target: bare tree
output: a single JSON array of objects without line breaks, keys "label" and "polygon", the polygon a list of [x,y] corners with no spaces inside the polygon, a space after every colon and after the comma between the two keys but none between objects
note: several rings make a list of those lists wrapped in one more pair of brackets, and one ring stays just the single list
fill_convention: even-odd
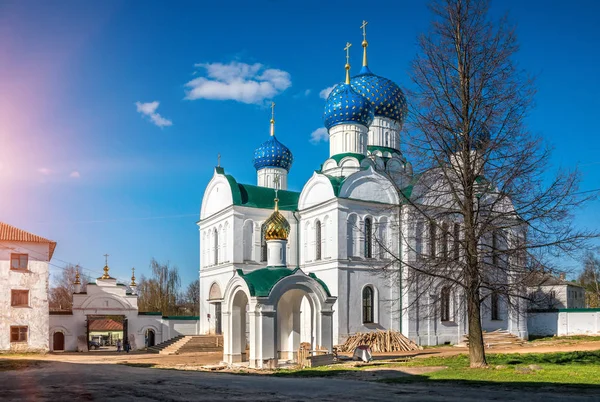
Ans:
[{"label": "bare tree", "polygon": [[175,266],[171,267],[169,263],[162,264],[153,259],[150,264],[152,275],[149,279],[142,275],[137,288],[139,297],[138,302],[140,311],[150,311],[161,312],[165,315],[175,315],[178,313],[177,298],[180,286],[180,278],[178,272],[178,268]]},{"label": "bare tree", "polygon": [[[72,296],[75,290],[75,286],[74,284],[77,268],[77,267],[71,264],[67,264],[61,271],[60,274],[52,279],[52,285],[49,290],[49,306],[50,310],[70,310],[72,307]],[[89,278],[80,272],[81,291],[86,292],[86,287],[89,282]]]},{"label": "bare tree", "polygon": [[571,211],[587,200],[578,194],[578,171],[560,171],[553,176],[547,172],[550,152],[540,138],[527,130],[525,120],[533,104],[534,87],[532,79],[519,70],[513,59],[518,47],[513,27],[504,19],[494,23],[488,16],[488,0],[439,0],[430,5],[434,17],[430,33],[419,37],[420,52],[414,61],[412,78],[415,90],[409,93],[410,112],[408,121],[409,143],[407,147],[415,166],[419,166],[420,174],[387,172],[403,198],[398,231],[404,245],[402,255],[385,241],[376,240],[392,257],[385,269],[400,264],[403,291],[412,292],[415,307],[431,311],[445,320],[453,308],[450,295],[465,307],[471,367],[487,366],[483,341],[482,314],[484,309],[496,310],[499,303],[506,305],[511,314],[524,314],[527,285],[543,266],[546,273],[553,272],[552,257],[570,255],[584,247],[595,233],[577,230],[572,227]]},{"label": "bare tree", "polygon": [[585,288],[586,294],[586,306],[592,308],[596,308],[600,307],[600,255],[597,250],[596,252],[589,251],[585,256],[584,263],[584,269],[580,274],[578,280],[579,284]]}]

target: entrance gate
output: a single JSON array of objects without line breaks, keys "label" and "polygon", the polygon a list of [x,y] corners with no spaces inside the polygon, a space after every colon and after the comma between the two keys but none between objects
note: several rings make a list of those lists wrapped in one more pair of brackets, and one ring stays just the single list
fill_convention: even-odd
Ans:
[{"label": "entrance gate", "polygon": [[53,335],[53,350],[56,351],[64,351],[64,334],[61,332],[56,331]]}]

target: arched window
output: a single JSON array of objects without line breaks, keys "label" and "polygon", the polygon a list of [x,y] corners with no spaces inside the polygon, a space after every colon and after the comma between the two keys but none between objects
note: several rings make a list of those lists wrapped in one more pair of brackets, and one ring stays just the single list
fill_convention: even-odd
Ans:
[{"label": "arched window", "polygon": [[379,220],[379,236],[380,242],[379,240],[380,245],[379,250],[379,258],[382,259],[388,258],[388,250],[389,248],[387,230],[387,218],[384,217]]},{"label": "arched window", "polygon": [[492,264],[496,266],[498,265],[498,254],[499,244],[498,233],[495,229],[492,233]]},{"label": "arched window", "polygon": [[450,313],[451,310],[450,307],[451,292],[449,286],[444,286],[441,290],[441,298],[440,309],[441,321],[450,321],[451,316]]},{"label": "arched window", "polygon": [[498,293],[494,291],[494,292],[491,293],[491,320],[500,320],[499,301],[499,297]]},{"label": "arched window", "polygon": [[365,258],[372,258],[373,245],[372,242],[372,222],[371,218],[367,217],[365,220],[365,247],[364,254]]},{"label": "arched window", "polygon": [[422,259],[424,254],[423,249],[423,240],[424,224],[422,221],[418,221],[415,226],[415,249],[416,259],[418,260]]},{"label": "arched window", "polygon": [[225,262],[229,261],[228,254],[228,230],[229,226],[228,222],[226,222],[223,229],[222,244],[222,249],[221,262]]},{"label": "arched window", "polygon": [[254,223],[250,219],[244,223],[243,232],[243,260],[248,261],[252,260],[253,240]]},{"label": "arched window", "polygon": [[430,221],[429,226],[429,254],[430,258],[435,259],[436,257],[436,251],[437,229],[436,222],[434,221]]},{"label": "arched window", "polygon": [[348,217],[347,226],[347,253],[348,257],[356,257],[356,230],[357,230],[356,225],[357,220],[356,219],[356,215],[352,215]]},{"label": "arched window", "polygon": [[213,265],[217,265],[218,264],[219,250],[219,237],[218,232],[216,228],[214,228],[213,231],[214,253],[213,260]]},{"label": "arched window", "polygon": [[362,296],[363,318],[363,323],[374,323],[374,293],[372,287],[366,286],[363,290]]},{"label": "arched window", "polygon": [[448,252],[448,243],[449,231],[449,227],[448,223],[444,222],[442,225],[442,229],[441,248],[441,255],[442,259],[446,260],[449,257]]},{"label": "arched window", "polygon": [[321,222],[317,220],[315,223],[315,260],[321,260],[321,241],[322,237],[321,228]]},{"label": "arched window", "polygon": [[454,232],[453,236],[454,240],[453,245],[453,256],[455,261],[458,261],[460,257],[460,224],[455,222],[454,227]]},{"label": "arched window", "polygon": [[267,261],[267,251],[266,234],[265,232],[266,228],[264,224],[261,227],[261,257],[260,261],[262,262]]}]

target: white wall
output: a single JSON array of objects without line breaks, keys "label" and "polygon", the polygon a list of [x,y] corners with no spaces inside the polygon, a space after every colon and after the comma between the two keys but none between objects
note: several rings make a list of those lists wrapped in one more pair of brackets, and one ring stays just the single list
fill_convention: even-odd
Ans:
[{"label": "white wall", "polygon": [[[49,244],[0,242],[0,294],[0,350],[27,351],[47,351],[49,347],[48,342],[48,324],[49,320],[48,291],[48,270]],[[29,290],[29,307],[11,307],[11,289],[20,290]],[[10,270],[10,263],[11,253],[28,254],[28,266],[25,272]],[[10,343],[10,326],[28,326],[28,339],[26,343]]]},{"label": "white wall", "polygon": [[550,312],[530,312],[528,316],[528,329],[530,335],[539,336],[550,336],[585,335],[600,334],[600,309],[576,309],[570,310],[566,309]]}]

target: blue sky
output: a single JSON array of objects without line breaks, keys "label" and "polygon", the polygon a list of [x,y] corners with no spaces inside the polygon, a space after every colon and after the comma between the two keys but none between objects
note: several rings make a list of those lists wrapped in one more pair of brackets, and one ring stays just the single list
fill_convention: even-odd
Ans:
[{"label": "blue sky", "polygon": [[[241,182],[255,183],[255,172],[251,163],[253,150],[269,136],[270,100],[276,101],[276,136],[293,151],[296,159],[289,175],[290,188],[297,191],[329,154],[327,141],[311,142],[311,133],[322,126],[321,115],[324,101],[318,93],[344,78],[344,46],[347,41],[354,43],[351,61],[355,73],[360,67],[361,20],[368,19],[369,65],[374,72],[409,87],[409,64],[416,52],[416,37],[428,28],[430,16],[424,1],[341,2],[241,1],[206,2],[110,1],[0,1],[0,219],[59,242],[53,264],[80,263],[92,277],[99,276],[107,252],[112,275],[126,281],[133,265],[138,275],[147,271],[151,257],[178,265],[184,284],[197,278],[199,243],[196,223],[204,190],[220,152],[222,165]],[[580,167],[583,174],[582,190],[600,188],[600,138],[596,121],[600,107],[600,29],[596,20],[600,7],[597,1],[509,1],[495,1],[492,10],[495,15],[507,12],[517,25],[521,50],[516,57],[521,67],[538,76],[536,106],[528,121],[533,132],[541,133],[554,148],[553,167]],[[595,228],[600,227],[597,201],[577,213],[577,222]]]}]

